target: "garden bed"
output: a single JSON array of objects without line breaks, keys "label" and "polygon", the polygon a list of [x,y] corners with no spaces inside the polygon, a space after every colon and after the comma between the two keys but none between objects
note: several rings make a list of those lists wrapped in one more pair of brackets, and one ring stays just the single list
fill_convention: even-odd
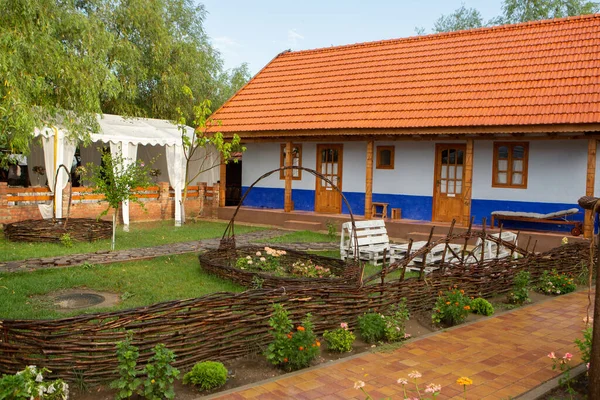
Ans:
[{"label": "garden bed", "polygon": [[257,288],[305,287],[359,287],[362,271],[358,262],[348,262],[333,258],[278,247],[246,246],[235,249],[223,249],[207,251],[199,256],[200,264],[203,270],[232,281],[246,287]]},{"label": "garden bed", "polygon": [[69,219],[54,219],[26,220],[8,224],[5,225],[4,230],[5,237],[9,240],[15,242],[49,242],[60,243],[65,235],[69,235],[70,240],[75,241],[84,241],[91,242],[97,240],[110,238],[112,234],[112,222],[86,218],[71,218]]}]

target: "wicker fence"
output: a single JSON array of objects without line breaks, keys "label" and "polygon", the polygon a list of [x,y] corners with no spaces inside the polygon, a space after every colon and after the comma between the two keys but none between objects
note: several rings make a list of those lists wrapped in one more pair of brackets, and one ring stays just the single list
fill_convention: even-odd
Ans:
[{"label": "wicker fence", "polygon": [[[55,320],[8,320],[0,322],[0,372],[13,373],[30,364],[48,367],[54,376],[72,380],[84,378],[89,383],[101,382],[115,378],[116,367],[115,344],[124,338],[126,331],[134,332],[134,344],[140,347],[140,362],[144,363],[151,355],[151,348],[161,342],[177,354],[176,367],[186,369],[201,360],[223,360],[232,359],[263,349],[269,340],[268,319],[274,303],[281,303],[289,310],[293,320],[298,321],[308,312],[313,314],[317,333],[333,328],[344,320],[354,327],[358,316],[369,310],[383,310],[405,297],[412,313],[430,313],[438,292],[456,284],[470,294],[489,298],[510,291],[514,274],[521,270],[529,270],[536,281],[543,271],[553,269],[566,273],[577,273],[588,264],[589,248],[584,244],[569,244],[542,254],[528,256],[513,260],[507,259],[461,266],[448,265],[434,273],[420,278],[390,280],[378,279],[382,274],[364,280],[370,283],[359,287],[326,287],[312,286],[249,290],[240,294],[228,293],[216,293],[196,299],[165,302],[146,307],[123,311],[80,316]],[[407,260],[391,268],[404,268]]]}]

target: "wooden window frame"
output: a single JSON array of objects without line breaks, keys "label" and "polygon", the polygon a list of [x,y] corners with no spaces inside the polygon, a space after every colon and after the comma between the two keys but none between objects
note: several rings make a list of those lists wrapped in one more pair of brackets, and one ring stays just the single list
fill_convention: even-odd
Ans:
[{"label": "wooden window frame", "polygon": [[[394,169],[395,167],[395,146],[376,146],[376,169]],[[381,162],[380,152],[385,150],[389,150],[390,152],[390,165],[382,165]]]},{"label": "wooden window frame", "polygon": [[[280,145],[280,167],[285,167],[285,153],[286,143]],[[301,167],[302,165],[302,144],[292,143],[292,148],[297,147],[299,151],[298,154],[298,166]],[[302,170],[298,170],[298,176],[292,176],[292,180],[302,180]],[[280,174],[280,179],[285,181],[285,171],[281,169]]]},{"label": "wooden window frame", "polygon": [[[493,151],[492,187],[503,188],[527,189],[528,177],[529,142],[494,142]],[[522,184],[512,184],[512,173],[513,157],[512,159],[513,149],[516,146],[522,146],[524,149],[523,163],[522,178]],[[507,162],[507,183],[498,183],[497,178],[498,174],[499,148],[503,146],[509,147],[509,152]]]}]

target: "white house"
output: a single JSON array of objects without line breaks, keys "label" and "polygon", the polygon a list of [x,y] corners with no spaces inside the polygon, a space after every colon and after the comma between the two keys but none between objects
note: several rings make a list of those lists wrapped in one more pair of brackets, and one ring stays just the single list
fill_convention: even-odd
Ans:
[{"label": "white house", "polygon": [[[402,218],[427,221],[448,221],[455,219],[466,225],[472,216],[478,224],[484,217],[489,221],[493,211],[535,212],[543,214],[577,207],[577,199],[584,194],[599,194],[596,151],[600,122],[600,15],[584,16],[303,51],[285,52],[277,56],[213,116],[223,124],[217,129],[226,134],[239,133],[248,149],[243,155],[242,186],[246,188],[265,172],[290,163],[316,169],[332,179],[343,191],[355,213],[371,217],[372,202],[381,202],[402,210]],[[323,182],[306,172],[294,171],[294,175],[276,174],[260,182],[244,202],[245,206],[334,213],[346,212],[339,195]],[[583,221],[582,212],[571,217]],[[553,230],[556,225],[543,225]]]}]

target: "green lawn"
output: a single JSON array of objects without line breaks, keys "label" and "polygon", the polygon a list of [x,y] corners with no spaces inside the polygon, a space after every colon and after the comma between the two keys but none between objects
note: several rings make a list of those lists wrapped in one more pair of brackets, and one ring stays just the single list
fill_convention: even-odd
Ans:
[{"label": "green lawn", "polygon": [[[295,231],[297,232],[292,232],[276,237],[268,239],[261,241],[275,244],[290,243],[313,243],[320,242],[318,243],[329,242],[335,243],[339,242],[339,236],[334,235],[332,236],[325,234],[317,232],[309,231]],[[339,251],[338,256],[339,258]]]},{"label": "green lawn", "polygon": [[[150,247],[165,244],[221,237],[225,230],[227,224],[222,222],[201,221],[194,223],[188,223],[181,227],[174,227],[172,221],[161,221],[157,222],[139,223],[130,224],[130,232],[124,232],[121,227],[117,227],[116,250],[133,248]],[[73,247],[67,247],[58,243],[43,243],[9,242],[2,233],[0,237],[0,261],[20,260],[29,258],[48,257],[79,253],[89,253],[101,250],[110,250],[110,239],[93,242],[74,242]],[[236,234],[263,229],[263,228],[236,225]]]},{"label": "green lawn", "polygon": [[[203,272],[200,267],[196,253],[183,255],[167,256],[148,260],[84,267],[84,266],[60,269],[41,270],[36,272],[8,273],[0,274],[0,315],[2,319],[52,319],[81,314],[132,308],[169,300],[193,298],[220,291],[239,292],[244,291],[243,287]],[[66,313],[57,311],[51,302],[41,296],[51,292],[72,288],[84,288],[112,292],[120,295],[121,301],[116,307],[109,310],[94,308]]]}]

